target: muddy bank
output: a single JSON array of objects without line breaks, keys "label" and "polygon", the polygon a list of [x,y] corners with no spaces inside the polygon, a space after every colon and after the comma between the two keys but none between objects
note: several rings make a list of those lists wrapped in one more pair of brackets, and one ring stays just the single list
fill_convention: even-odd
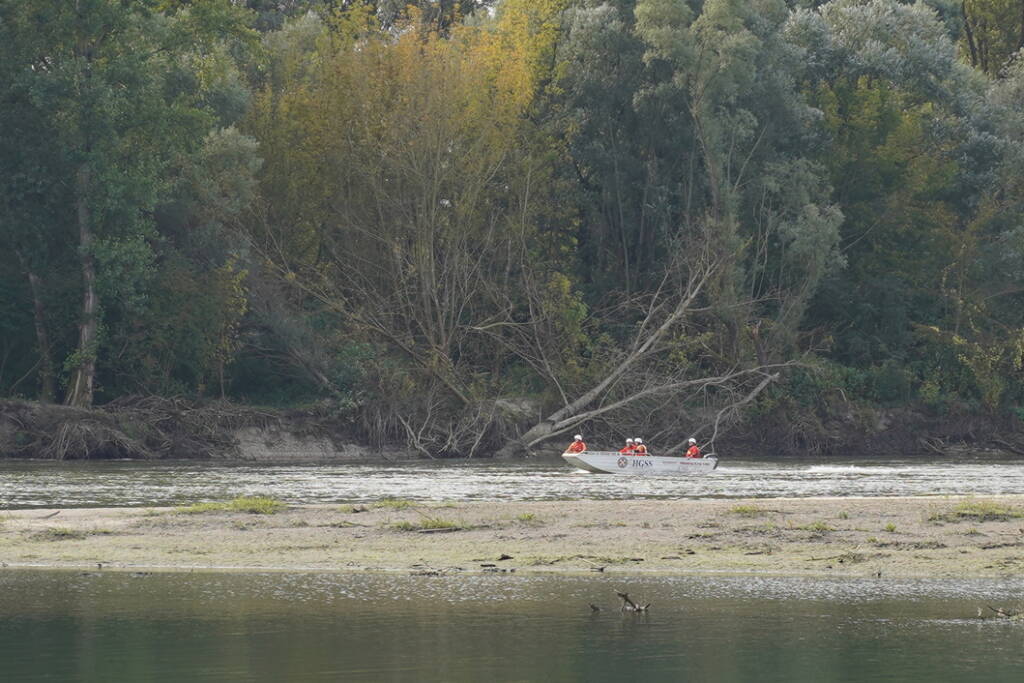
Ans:
[{"label": "muddy bank", "polygon": [[326,462],[377,458],[396,459],[415,458],[414,454],[400,447],[372,448],[352,425],[352,417],[334,412],[329,407],[289,412],[226,403],[198,404],[184,400],[150,397],[127,399],[88,410],[24,401],[0,400],[0,457],[36,458],[61,460],[118,458],[139,459],[215,459],[264,462]]},{"label": "muddy bank", "polygon": [[[372,444],[354,415],[336,410],[328,404],[299,411],[277,410],[219,402],[203,404],[177,399],[138,397],[119,400],[90,411],[26,401],[0,400],[0,457],[60,459],[129,458],[218,459],[263,462],[325,462],[375,459],[402,460],[423,457],[402,443]],[[983,453],[1024,455],[1024,432],[1016,419],[976,415],[934,416],[908,409],[884,410],[825,407],[812,417],[771,413],[740,423],[721,436],[714,447],[719,453],[748,453],[771,457],[865,453],[904,456],[944,456]],[[592,444],[618,444],[617,434],[594,434],[588,437]],[[554,455],[562,444],[561,440],[542,447],[544,453]]]},{"label": "muddy bank", "polygon": [[766,455],[793,456],[846,454],[853,453],[888,455],[941,457],[983,453],[1024,456],[1024,432],[1021,421],[1014,416],[956,412],[937,414],[921,406],[907,406],[892,408],[850,403],[840,399],[841,393],[822,397],[822,401],[812,410],[780,407],[761,415],[751,416],[730,430],[720,441],[723,452],[760,452]]},{"label": "muddy bank", "polygon": [[745,572],[799,575],[963,577],[1018,576],[1024,568],[1024,495],[977,498],[841,498],[668,501],[593,501],[421,504],[390,500],[354,506],[304,506],[269,514],[171,509],[83,509],[14,511],[0,514],[0,561],[8,566],[200,569],[242,568],[249,569],[432,572],[649,572],[672,573]]}]

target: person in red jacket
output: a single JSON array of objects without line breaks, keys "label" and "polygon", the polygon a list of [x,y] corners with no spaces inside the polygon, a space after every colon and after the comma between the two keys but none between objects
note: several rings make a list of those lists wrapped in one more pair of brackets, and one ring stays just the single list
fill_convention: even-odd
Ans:
[{"label": "person in red jacket", "polygon": [[635,447],[634,451],[634,455],[640,456],[648,454],[647,447],[643,443],[642,439],[638,437],[634,439]]},{"label": "person in red jacket", "polygon": [[700,450],[697,445],[696,439],[691,437],[688,441],[689,447],[686,452],[685,457],[690,458],[702,458]]},{"label": "person in red jacket", "polygon": [[619,453],[626,455],[631,455],[635,453],[634,439],[628,437],[625,441],[625,448],[620,449]]},{"label": "person in red jacket", "polygon": [[574,436],[574,442],[567,447],[566,452],[571,453],[579,453],[587,450],[587,446],[583,441],[581,435],[578,434]]}]

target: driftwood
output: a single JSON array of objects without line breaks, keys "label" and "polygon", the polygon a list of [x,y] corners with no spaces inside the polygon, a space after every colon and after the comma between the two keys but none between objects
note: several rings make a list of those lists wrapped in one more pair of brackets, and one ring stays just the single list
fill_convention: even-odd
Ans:
[{"label": "driftwood", "polygon": [[606,567],[592,561],[585,557],[581,556],[577,556],[578,558],[591,565],[591,571],[598,572],[604,572]]},{"label": "driftwood", "polygon": [[995,607],[990,606],[986,604],[986,607],[997,615],[1004,618],[1013,619],[1018,619],[1022,617],[1022,613],[1018,612],[1014,612]]},{"label": "driftwood", "polygon": [[632,612],[646,612],[650,606],[650,603],[640,605],[632,600],[627,593],[621,592],[616,592],[617,596],[623,601],[619,611]]},{"label": "driftwood", "polygon": [[1010,452],[1020,455],[1024,455],[1024,449],[1009,442],[1001,438],[993,438],[989,441],[995,444]]}]

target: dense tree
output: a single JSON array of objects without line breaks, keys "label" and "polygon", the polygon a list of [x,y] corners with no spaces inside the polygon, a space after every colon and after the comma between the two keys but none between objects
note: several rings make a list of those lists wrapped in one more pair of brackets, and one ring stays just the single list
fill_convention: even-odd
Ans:
[{"label": "dense tree", "polygon": [[694,432],[710,438],[743,410],[818,409],[817,391],[835,387],[849,400],[915,402],[932,410],[1014,411],[1024,396],[1024,279],[1022,69],[1020,59],[1024,5],[1014,0],[514,0],[492,1],[260,0],[0,0],[0,392],[87,406],[131,393],[181,394],[289,404],[324,397],[351,412],[374,440],[402,440],[426,454],[473,454],[504,443],[512,453],[581,426],[611,435],[640,426],[669,444]]},{"label": "dense tree", "polygon": [[[211,92],[196,82],[199,76],[214,80],[217,72],[202,74],[216,62],[206,52],[215,39],[233,30],[240,18],[226,1],[209,0],[171,16],[156,11],[158,3],[123,3],[104,0],[78,0],[74,2],[4,4],[3,38],[11,72],[5,94],[19,123],[4,130],[9,176],[21,182],[7,187],[17,205],[7,238],[16,243],[33,290],[38,331],[47,327],[36,284],[42,260],[74,244],[82,286],[76,346],[63,362],[68,375],[66,402],[78,406],[91,406],[96,387],[97,359],[112,318],[136,316],[141,310],[154,269],[155,229],[153,211],[168,188],[165,177],[175,155],[190,153],[217,119],[203,98]],[[43,395],[52,393],[51,349],[39,333]]]},{"label": "dense tree", "polygon": [[1016,59],[1024,45],[1024,2],[1020,0],[962,0],[963,22],[963,41],[971,65],[991,75],[998,75]]}]

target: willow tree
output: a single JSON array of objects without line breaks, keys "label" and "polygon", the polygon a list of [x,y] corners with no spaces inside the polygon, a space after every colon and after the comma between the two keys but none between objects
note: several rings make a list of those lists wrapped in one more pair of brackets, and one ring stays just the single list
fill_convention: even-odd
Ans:
[{"label": "willow tree", "polygon": [[588,351],[588,372],[513,446],[526,449],[580,426],[646,425],[672,444],[695,432],[712,439],[721,424],[778,378],[778,370],[797,348],[795,339],[807,305],[823,276],[842,263],[836,249],[841,214],[832,203],[825,171],[806,151],[813,113],[794,88],[802,66],[781,33],[790,14],[784,2],[705,1],[696,11],[686,4],[659,0],[609,3],[584,2],[570,10],[560,56],[565,62],[559,110],[566,111],[573,165],[582,186],[583,223],[579,236],[590,257],[580,270],[593,333],[607,335],[608,342]]},{"label": "willow tree", "polygon": [[979,263],[989,244],[998,239],[1005,256],[1018,252],[1013,240],[1006,240],[1006,220],[994,213],[1003,200],[1013,202],[1004,185],[1007,158],[1016,158],[1019,142],[995,123],[1006,105],[993,100],[984,77],[959,60],[956,48],[939,16],[923,3],[908,5],[888,0],[861,2],[835,0],[813,11],[796,11],[786,28],[789,38],[815,67],[805,75],[811,101],[821,108],[826,135],[821,149],[847,219],[841,234],[849,268],[828,278],[815,303],[811,321],[844,331],[832,350],[833,358],[860,369],[878,366],[917,385],[925,402],[935,402],[938,394],[972,398],[994,408],[990,366],[1013,367],[1019,335],[1014,329],[1000,331],[993,342],[992,320],[986,320],[996,279],[1009,291],[1016,289],[1016,274]]}]

